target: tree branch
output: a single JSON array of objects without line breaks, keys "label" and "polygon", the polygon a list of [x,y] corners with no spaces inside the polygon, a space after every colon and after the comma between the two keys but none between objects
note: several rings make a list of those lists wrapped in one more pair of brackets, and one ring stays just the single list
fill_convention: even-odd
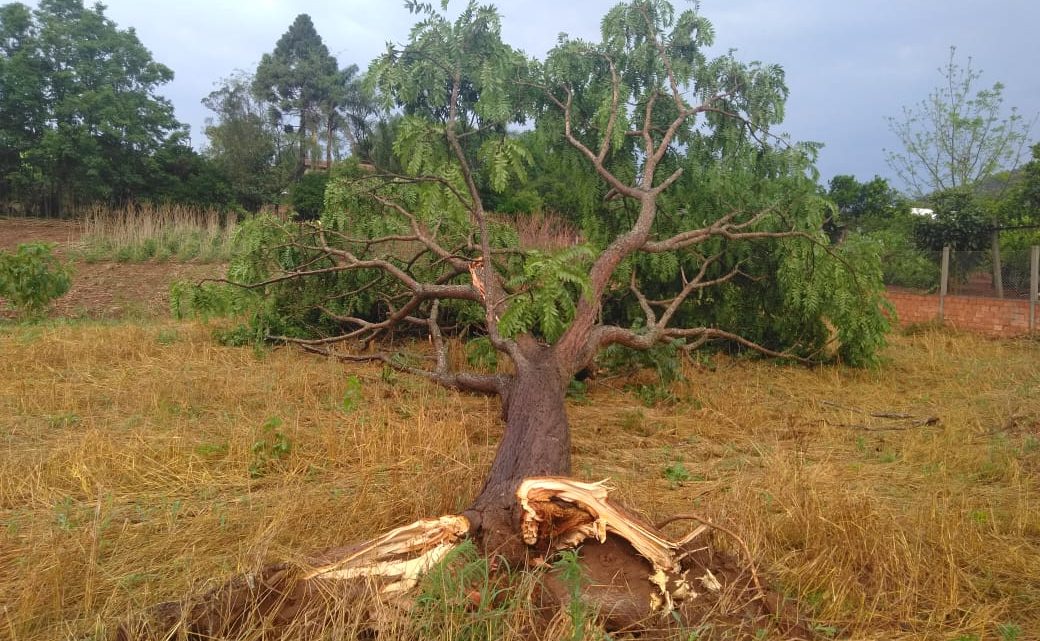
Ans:
[{"label": "tree branch", "polygon": [[[494,395],[501,395],[510,383],[510,377],[503,375],[481,375],[463,372],[453,373],[442,373],[404,365],[389,354],[383,353],[361,354],[350,354],[333,351],[327,348],[311,344],[300,344],[304,350],[346,362],[381,362],[395,370],[425,378],[442,386],[463,391]],[[291,340],[287,342],[299,342]]]}]

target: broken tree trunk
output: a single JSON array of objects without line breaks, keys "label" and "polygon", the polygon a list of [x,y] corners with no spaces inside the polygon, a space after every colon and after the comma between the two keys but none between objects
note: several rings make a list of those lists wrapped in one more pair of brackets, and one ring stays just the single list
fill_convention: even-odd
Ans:
[{"label": "broken tree trunk", "polygon": [[[732,558],[714,556],[699,538],[708,529],[703,526],[675,541],[611,501],[606,483],[585,483],[558,477],[524,478],[512,498],[520,517],[518,537],[528,550],[530,569],[544,572],[559,552],[576,549],[587,579],[579,597],[600,615],[608,630],[663,629],[699,613],[753,618],[757,625],[776,614],[775,605],[762,591],[752,573],[732,570]],[[152,639],[265,638],[314,638],[338,626],[372,637],[394,638],[394,621],[410,609],[415,589],[424,574],[474,533],[471,522],[463,515],[447,515],[402,526],[362,544],[327,551],[304,567],[270,566],[257,573],[240,576],[207,593],[184,601],[156,606],[147,618],[121,626],[115,637],[121,641]],[[549,569],[542,584],[551,603],[566,603],[575,592]]]},{"label": "broken tree trunk", "polygon": [[526,548],[519,539],[520,510],[515,499],[516,490],[524,478],[544,476],[568,476],[570,472],[570,435],[565,408],[565,387],[554,354],[549,348],[531,344],[524,351],[525,360],[503,395],[503,411],[506,427],[484,485],[471,507],[463,513],[470,519],[474,533],[479,535],[484,551],[503,557],[512,565],[523,563],[526,556]]}]

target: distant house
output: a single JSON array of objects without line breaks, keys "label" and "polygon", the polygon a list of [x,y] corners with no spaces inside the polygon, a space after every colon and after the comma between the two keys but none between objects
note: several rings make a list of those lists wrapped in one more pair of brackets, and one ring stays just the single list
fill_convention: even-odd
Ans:
[{"label": "distant house", "polygon": [[304,165],[305,171],[324,171],[329,170],[330,164],[327,160],[319,159],[308,159],[310,158],[304,160]]}]

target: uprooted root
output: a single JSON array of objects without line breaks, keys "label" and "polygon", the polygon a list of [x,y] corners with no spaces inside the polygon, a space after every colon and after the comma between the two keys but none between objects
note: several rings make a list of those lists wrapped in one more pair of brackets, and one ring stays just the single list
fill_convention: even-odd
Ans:
[{"label": "uprooted root", "polygon": [[[564,478],[541,477],[524,479],[516,493],[519,518],[519,536],[528,547],[531,568],[544,573],[539,600],[542,606],[557,606],[578,596],[599,615],[607,630],[669,631],[678,623],[696,625],[708,620],[757,631],[764,621],[783,624],[777,601],[762,589],[753,567],[741,567],[729,557],[715,552],[700,539],[711,528],[705,523],[675,541],[609,500],[606,483],[584,483]],[[272,638],[320,636],[331,627],[366,631],[366,636],[394,638],[393,628],[414,602],[416,588],[423,576],[471,536],[469,519],[458,514],[406,524],[363,544],[329,550],[302,567],[275,565],[238,577],[206,593],[183,602],[158,605],[146,617],[120,627],[115,637],[121,641],[144,639]],[[585,578],[578,592],[548,563],[566,550],[575,550]],[[781,625],[789,639],[799,636],[800,625]]]}]

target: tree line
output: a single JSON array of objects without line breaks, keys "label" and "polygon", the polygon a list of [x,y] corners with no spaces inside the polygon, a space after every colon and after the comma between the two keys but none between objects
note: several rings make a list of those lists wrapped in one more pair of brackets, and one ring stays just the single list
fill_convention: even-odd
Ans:
[{"label": "tree line", "polygon": [[302,178],[307,162],[323,160],[323,166],[350,153],[357,154],[368,144],[368,123],[375,111],[360,84],[357,65],[340,66],[320,39],[309,17],[301,14],[253,72],[233,74],[202,102],[216,114],[204,130],[209,143],[200,154],[191,148],[188,127],[176,119],[172,103],[158,92],[175,77],[171,69],[155,61],[132,29],[122,29],[104,14],[104,5],[85,6],[82,0],[42,0],[35,10],[20,2],[0,6],[0,206],[41,215],[64,215],[96,202],[118,204],[136,201],[162,201],[256,211],[263,205],[280,201],[283,192]]}]

